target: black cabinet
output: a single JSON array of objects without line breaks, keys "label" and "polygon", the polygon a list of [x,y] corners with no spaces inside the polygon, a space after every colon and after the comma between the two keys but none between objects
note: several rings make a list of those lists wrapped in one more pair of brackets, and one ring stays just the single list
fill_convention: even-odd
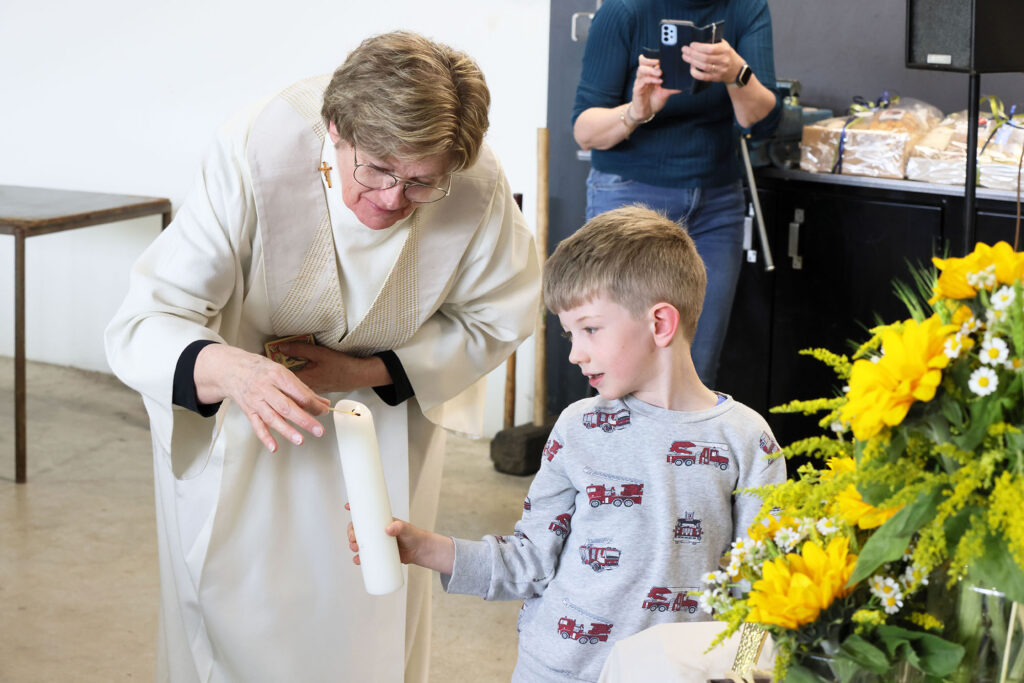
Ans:
[{"label": "black cabinet", "polygon": [[[781,444],[820,432],[814,418],[792,415],[770,415],[768,409],[788,401],[834,395],[841,390],[831,369],[811,357],[798,355],[801,349],[819,347],[846,354],[869,337],[868,329],[879,321],[888,322],[908,317],[906,308],[893,292],[893,279],[911,283],[910,265],[929,265],[932,255],[956,254],[963,241],[963,198],[948,193],[957,190],[900,181],[825,182],[805,173],[770,171],[759,180],[760,194],[776,269],[765,273],[762,263],[744,265],[721,362],[717,389],[729,393],[766,416]],[[978,200],[976,239],[990,243],[1000,240],[1013,241],[1016,209],[1011,200],[990,195]]]}]

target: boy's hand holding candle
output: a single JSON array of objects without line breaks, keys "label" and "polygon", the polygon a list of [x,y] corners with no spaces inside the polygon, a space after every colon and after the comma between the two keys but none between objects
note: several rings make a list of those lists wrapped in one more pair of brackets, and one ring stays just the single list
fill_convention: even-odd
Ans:
[{"label": "boy's hand holding candle", "polygon": [[[445,574],[451,575],[454,563],[455,549],[453,540],[449,537],[422,529],[402,520],[395,519],[385,529],[386,534],[397,540],[401,563],[418,565]],[[353,559],[355,564],[361,564],[358,542],[354,526],[351,522],[348,526],[349,547],[356,554]]]}]

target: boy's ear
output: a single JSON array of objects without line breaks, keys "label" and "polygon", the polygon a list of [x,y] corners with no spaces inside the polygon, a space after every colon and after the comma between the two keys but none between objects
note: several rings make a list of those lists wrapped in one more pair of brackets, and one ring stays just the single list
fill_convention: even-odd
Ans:
[{"label": "boy's ear", "polygon": [[660,347],[666,347],[670,345],[678,329],[680,318],[678,310],[670,304],[665,302],[660,302],[651,307],[649,315],[652,323],[654,341]]}]

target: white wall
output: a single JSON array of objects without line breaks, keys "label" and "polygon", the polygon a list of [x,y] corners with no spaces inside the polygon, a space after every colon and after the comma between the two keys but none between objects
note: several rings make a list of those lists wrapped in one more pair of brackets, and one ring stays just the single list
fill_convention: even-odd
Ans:
[{"label": "white wall", "polygon": [[[0,9],[0,184],[169,197],[176,211],[193,181],[200,157],[218,124],[242,107],[303,77],[332,71],[365,36],[394,29],[412,29],[463,50],[478,59],[492,92],[491,127],[487,138],[503,162],[514,191],[524,193],[524,211],[531,226],[536,222],[536,129],[545,125],[549,0],[396,0],[352,3],[341,0],[177,0],[96,0],[92,2],[3,0]],[[27,239],[27,346],[29,359],[109,372],[102,348],[102,331],[123,297],[131,264],[159,230],[159,216]],[[0,248],[0,355],[13,355],[13,239],[3,237]],[[519,350],[517,423],[528,421],[532,413],[533,339]],[[488,432],[500,430],[504,369],[497,369],[488,385]]]}]

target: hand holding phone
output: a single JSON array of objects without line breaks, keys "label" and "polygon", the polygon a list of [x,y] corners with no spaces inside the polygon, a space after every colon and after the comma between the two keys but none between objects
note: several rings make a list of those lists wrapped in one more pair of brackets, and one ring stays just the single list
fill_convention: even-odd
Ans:
[{"label": "hand holding phone", "polygon": [[715,22],[699,28],[692,21],[663,19],[659,24],[660,53],[660,64],[663,82],[662,87],[669,89],[675,89],[685,93],[695,94],[709,87],[709,82],[694,79],[690,72],[690,65],[682,60],[682,47],[694,42],[713,43],[722,41],[724,21]]}]

